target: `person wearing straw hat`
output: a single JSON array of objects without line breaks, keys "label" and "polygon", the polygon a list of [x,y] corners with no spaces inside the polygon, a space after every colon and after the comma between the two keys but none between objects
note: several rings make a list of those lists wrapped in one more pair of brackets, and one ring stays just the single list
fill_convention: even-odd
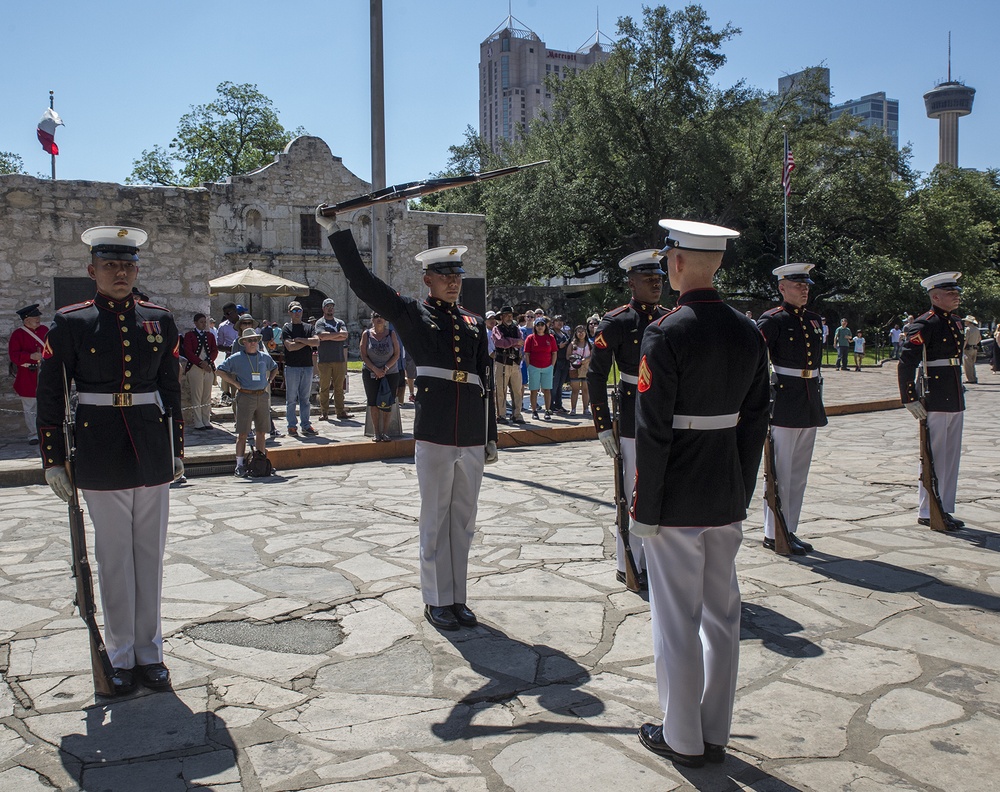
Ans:
[{"label": "person wearing straw hat", "polygon": [[234,402],[236,423],[236,463],[235,476],[242,477],[246,476],[245,458],[246,444],[252,423],[255,433],[256,448],[265,453],[267,434],[271,424],[270,413],[270,384],[277,371],[277,363],[265,352],[261,350],[261,334],[251,327],[243,330],[237,341],[240,350],[229,356],[216,368],[220,378],[232,386],[236,394]]},{"label": "person wearing straw hat", "polygon": [[636,401],[636,473],[631,532],[642,536],[648,568],[655,670],[663,720],[641,725],[638,738],[645,748],[678,764],[695,767],[724,761],[731,725],[738,666],[741,605],[734,559],[742,541],[742,525],[755,488],[768,421],[769,383],[766,343],[752,321],[723,302],[713,283],[728,241],[739,233],[711,224],[669,219],[659,222],[668,232],[664,254],[671,287],[680,293],[674,310],[648,326],[642,338]]},{"label": "person wearing straw hat", "polygon": [[982,338],[982,334],[976,317],[970,314],[966,316],[963,320],[965,330],[964,335],[965,336],[963,366],[966,384],[979,384],[976,372],[976,363]]},{"label": "person wearing straw hat", "polygon": [[374,310],[390,321],[416,363],[416,396],[414,426],[415,462],[421,501],[419,523],[420,545],[420,577],[425,619],[436,628],[449,631],[474,626],[479,622],[467,603],[468,559],[475,528],[479,494],[485,464],[497,461],[497,431],[495,411],[489,406],[490,361],[484,319],[457,304],[462,285],[464,245],[436,247],[417,254],[428,295],[422,300],[402,296],[365,267],[351,233],[317,211],[316,220],[329,232],[331,245],[354,293]]},{"label": "person wearing straw hat", "polygon": [[67,501],[72,496],[62,435],[66,384],[76,383],[78,402],[75,419],[75,484],[82,492],[93,524],[107,651],[115,671],[113,682],[116,695],[130,692],[137,682],[153,690],[170,687],[170,675],[164,663],[160,614],[163,559],[169,511],[169,484],[183,475],[183,431],[178,364],[179,334],[170,311],[138,299],[131,293],[139,270],[138,248],[148,239],[145,230],[107,225],[85,230],[81,239],[89,248],[88,275],[96,282],[95,298],[59,310],[47,337],[38,382],[38,428],[46,481],[57,495]]},{"label": "person wearing straw hat", "polygon": [[[636,456],[635,397],[638,380],[640,342],[647,326],[664,315],[666,311],[659,303],[663,286],[662,251],[655,249],[637,251],[623,258],[618,265],[626,272],[628,285],[632,296],[629,302],[608,312],[596,327],[587,380],[593,421],[603,448],[612,459],[616,458],[618,449],[613,434],[607,382],[616,366],[619,380],[614,385],[617,394],[619,414],[619,433],[626,497],[630,506],[635,475]],[[631,535],[629,541],[632,555],[639,573],[639,588],[646,589],[645,563],[641,536]],[[621,533],[616,530],[616,579],[624,585],[626,580],[626,551]]]},{"label": "person wearing straw hat", "polygon": [[[956,312],[961,299],[960,272],[943,272],[924,278],[919,284],[926,290],[932,307],[908,325],[897,371],[900,399],[916,420],[927,420],[934,471],[937,477],[940,500],[950,529],[956,530],[964,526],[964,522],[954,516],[964,420],[965,400],[961,369],[965,340],[962,321]],[[928,494],[918,479],[918,524],[930,526],[930,507]],[[918,394],[916,381],[919,369],[923,375],[923,392]]]},{"label": "person wearing straw hat", "polygon": [[[788,530],[792,554],[801,555],[813,551],[812,545],[798,538],[797,529],[814,448],[817,428],[828,424],[823,403],[821,368],[823,345],[822,316],[806,309],[812,280],[809,274],[816,265],[803,263],[789,263],[771,271],[778,279],[778,290],[782,298],[782,304],[763,313],[756,323],[766,342],[773,371],[771,433],[774,452],[777,490]],[[764,548],[775,551],[775,516],[764,502]]]}]

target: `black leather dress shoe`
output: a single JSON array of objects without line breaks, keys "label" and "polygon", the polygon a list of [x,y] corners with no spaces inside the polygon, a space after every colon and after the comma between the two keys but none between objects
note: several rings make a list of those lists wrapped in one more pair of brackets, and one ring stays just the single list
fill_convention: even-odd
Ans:
[{"label": "black leather dress shoe", "polygon": [[811,544],[799,538],[796,533],[789,533],[790,545],[801,547],[806,553],[812,552],[814,548]]},{"label": "black leather dress shoe", "polygon": [[951,514],[947,514],[946,519],[956,527],[960,529],[965,527],[965,522]]},{"label": "black leather dress shoe", "polygon": [[469,609],[465,603],[455,603],[452,607],[452,611],[459,625],[466,627],[474,627],[478,625],[478,620],[474,613]]},{"label": "black leather dress shoe", "polygon": [[[646,570],[640,570],[638,579],[639,591],[648,591],[648,575]],[[627,576],[625,571],[616,571],[616,579],[623,585],[627,585]]]},{"label": "black leather dress shoe", "polygon": [[709,743],[704,743],[704,758],[707,762],[719,764],[724,763],[726,754],[726,746]]},{"label": "black leather dress shoe", "polygon": [[645,723],[640,728],[638,733],[639,739],[643,746],[652,752],[664,757],[675,763],[683,766],[697,768],[705,765],[705,755],[689,755],[676,752],[664,741],[661,724]]},{"label": "black leather dress shoe", "polygon": [[126,695],[132,692],[135,688],[135,681],[132,670],[126,669],[115,668],[111,680],[113,691],[112,695],[116,697]]},{"label": "black leather dress shoe", "polygon": [[169,669],[161,662],[151,664],[141,665],[137,665],[134,670],[136,673],[139,681],[144,687],[155,690],[162,690],[167,689],[171,686]]},{"label": "black leather dress shoe", "polygon": [[459,629],[459,624],[457,619],[450,606],[437,606],[425,605],[424,613],[426,620],[438,629],[451,631]]},{"label": "black leather dress shoe", "polygon": [[[797,544],[789,542],[791,555],[806,555],[806,549]],[[765,549],[775,551],[775,540],[770,538],[764,538],[762,544]]]}]

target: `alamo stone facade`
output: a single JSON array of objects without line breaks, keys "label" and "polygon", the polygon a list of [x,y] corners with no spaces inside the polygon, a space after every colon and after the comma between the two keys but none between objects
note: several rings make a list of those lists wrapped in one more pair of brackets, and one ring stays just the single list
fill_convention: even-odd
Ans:
[{"label": "alamo stone facade", "polygon": [[[370,312],[351,292],[326,238],[312,216],[320,202],[336,203],[371,191],[370,185],[350,172],[321,139],[307,136],[294,139],[272,164],[251,173],[195,188],[132,186],[90,181],[52,181],[17,175],[0,176],[0,335],[4,342],[19,321],[14,311],[25,304],[40,302],[45,324],[59,307],[93,296],[93,285],[85,273],[89,257],[79,235],[89,226],[118,224],[143,228],[151,236],[140,252],[140,271],[137,286],[154,302],[172,309],[182,332],[192,327],[192,314],[203,311],[221,321],[221,306],[230,300],[248,305],[246,294],[210,295],[208,281],[253,264],[253,268],[309,285],[311,292],[304,302],[307,314],[320,315],[322,298],[333,297],[337,316],[349,323],[354,349]],[[485,277],[485,220],[483,216],[414,211],[396,203],[387,210],[389,283],[403,294],[419,296],[425,292],[415,254],[436,244],[466,244],[470,249],[463,261],[468,277]],[[371,235],[370,210],[364,210],[340,225],[352,229],[363,256],[370,263]],[[264,298],[252,297],[254,318],[286,321],[287,298]]]}]

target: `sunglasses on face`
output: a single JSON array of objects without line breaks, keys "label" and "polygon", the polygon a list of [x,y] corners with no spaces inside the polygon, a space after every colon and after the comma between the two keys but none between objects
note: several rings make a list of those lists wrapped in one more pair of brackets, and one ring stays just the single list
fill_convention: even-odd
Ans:
[{"label": "sunglasses on face", "polygon": [[302,309],[297,309],[291,309],[290,313],[302,313]]}]

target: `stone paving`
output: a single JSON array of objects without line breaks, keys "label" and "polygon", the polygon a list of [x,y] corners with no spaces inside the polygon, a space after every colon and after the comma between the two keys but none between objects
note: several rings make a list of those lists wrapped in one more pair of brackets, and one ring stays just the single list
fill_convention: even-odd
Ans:
[{"label": "stone paving", "polygon": [[[904,410],[834,417],[819,435],[801,531],[818,549],[808,558],[783,559],[760,548],[760,498],[753,504],[738,562],[744,605],[740,682],[729,755],[724,765],[680,770],[642,749],[634,733],[641,722],[658,718],[647,602],[615,583],[609,461],[594,441],[507,450],[485,474],[468,599],[484,623],[475,629],[442,635],[422,620],[417,567],[417,487],[412,459],[289,471],[271,482],[207,477],[173,489],[164,586],[164,632],[175,691],[94,703],[85,630],[73,608],[65,506],[41,486],[0,488],[0,790],[84,789],[89,790],[453,790],[457,792],[563,790],[986,790],[999,788],[993,756],[1000,728],[1000,608],[998,459],[1000,386],[987,375],[970,391],[957,513],[971,526],[959,534],[940,535],[915,525],[917,425]],[[886,386],[893,372],[830,375],[828,389]]]}]

